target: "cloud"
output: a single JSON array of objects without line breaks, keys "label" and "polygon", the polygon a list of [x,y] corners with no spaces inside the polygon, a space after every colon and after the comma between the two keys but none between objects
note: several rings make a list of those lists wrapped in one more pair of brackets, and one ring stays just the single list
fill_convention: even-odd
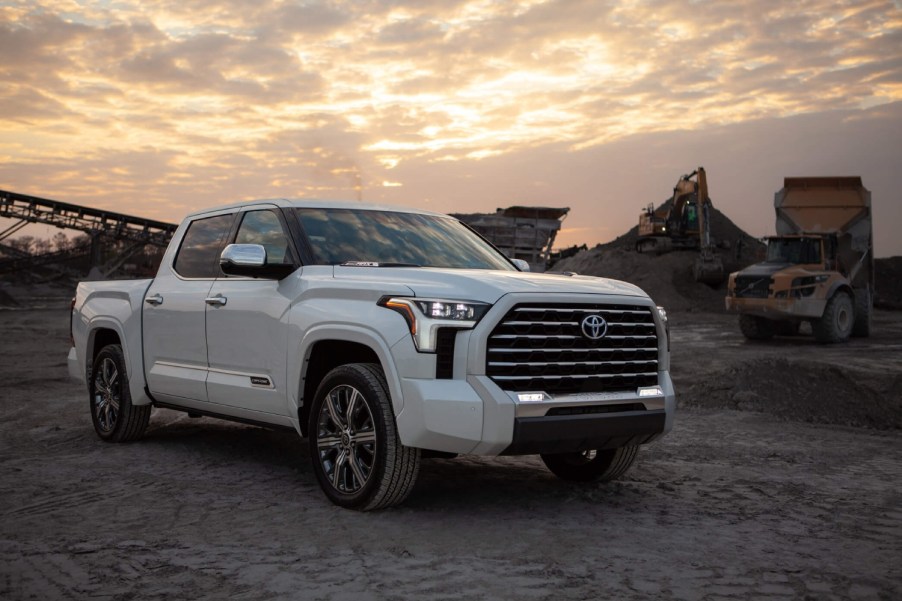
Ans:
[{"label": "cloud", "polygon": [[[842,115],[845,123],[902,99],[902,13],[887,0],[863,0],[847,4],[818,0],[686,4],[674,0],[604,3],[593,0],[426,0],[422,2],[379,0],[291,3],[269,0],[251,4],[238,0],[73,3],[36,0],[0,6],[0,156],[14,159],[0,169],[1,185],[26,190],[40,186],[71,199],[82,198],[90,187],[125,194],[141,189],[143,198],[174,198],[172,207],[219,200],[223,195],[352,195],[359,179],[366,195],[415,193],[423,197],[440,197],[415,184],[425,173],[445,182],[442,198],[476,199],[481,191],[465,184],[491,167],[524,171],[496,176],[509,190],[491,186],[493,198],[550,203],[558,196],[560,168],[569,180],[592,180],[596,168],[573,160],[641,138],[652,161],[635,152],[635,172],[658,168],[668,181],[686,169],[683,155],[665,140],[682,132],[704,134],[735,126],[758,140],[743,124],[782,123],[800,127],[800,115]],[[823,140],[805,151],[826,156],[838,142]],[[660,144],[677,153],[672,162],[653,152]],[[102,187],[104,170],[114,185]]]}]

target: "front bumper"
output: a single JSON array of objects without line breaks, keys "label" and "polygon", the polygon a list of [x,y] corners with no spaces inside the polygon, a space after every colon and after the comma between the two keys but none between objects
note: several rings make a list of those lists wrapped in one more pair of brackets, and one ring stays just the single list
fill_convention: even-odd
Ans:
[{"label": "front bumper", "polygon": [[559,415],[515,419],[512,443],[501,454],[509,455],[559,453],[616,448],[623,446],[643,444],[651,441],[664,432],[666,421],[666,411],[662,410],[639,410],[593,414]]},{"label": "front bumper", "polygon": [[502,390],[486,376],[471,376],[465,380],[426,380],[402,378],[404,408],[396,418],[403,445],[460,454],[495,455],[539,454],[609,448],[650,442],[672,430],[676,401],[669,372],[658,372],[662,395],[641,397],[634,392],[571,395],[541,402],[520,402],[515,394]]},{"label": "front bumper", "polygon": [[[390,349],[398,369],[404,408],[395,416],[401,440],[405,446],[455,453],[494,456],[505,454],[538,454],[608,448],[650,442],[670,431],[673,425],[676,403],[669,367],[664,326],[659,322],[660,364],[658,374],[659,394],[640,397],[637,390],[547,396],[539,401],[521,399],[518,393],[501,389],[485,372],[487,339],[495,323],[487,316],[475,329],[459,331],[454,349],[453,378],[436,379],[435,355],[417,353],[408,336]],[[546,299],[546,295],[509,295],[498,302],[492,312],[503,316],[515,303]],[[619,302],[636,302],[634,298]]]},{"label": "front bumper", "polygon": [[748,314],[771,319],[794,318],[820,318],[823,314],[827,300],[808,298],[804,299],[792,298],[740,298],[728,295],[725,299],[725,306],[727,311]]}]

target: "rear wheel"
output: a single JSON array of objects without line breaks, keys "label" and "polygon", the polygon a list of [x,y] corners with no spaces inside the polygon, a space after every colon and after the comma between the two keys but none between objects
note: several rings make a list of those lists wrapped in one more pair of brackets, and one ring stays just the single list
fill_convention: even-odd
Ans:
[{"label": "rear wheel", "polygon": [[775,325],[773,321],[752,315],[742,314],[739,317],[739,324],[741,332],[747,339],[756,340],[766,340],[772,338],[775,333]]},{"label": "rear wheel", "polygon": [[816,341],[823,343],[834,343],[846,341],[851,335],[854,323],[854,310],[852,298],[846,292],[838,292],[827,303],[823,315],[820,319],[812,320],[812,328]]},{"label": "rear wheel", "polygon": [[565,480],[586,482],[595,481],[605,482],[619,478],[633,465],[638,453],[638,446],[627,446],[614,449],[594,450],[579,452],[540,455],[542,460],[551,472]]},{"label": "rear wheel", "polygon": [[364,511],[387,507],[401,503],[413,488],[419,470],[420,450],[401,445],[382,368],[372,364],[350,364],[338,367],[329,372],[318,387],[311,409],[308,428],[310,449],[314,470],[321,487],[331,501],[340,506]]},{"label": "rear wheel", "polygon": [[855,291],[854,308],[854,322],[851,335],[857,337],[866,337],[870,336],[872,315],[872,299],[869,288]]},{"label": "rear wheel", "polygon": [[120,345],[114,344],[101,349],[94,361],[90,379],[89,398],[92,421],[96,432],[101,439],[111,442],[127,442],[136,440],[142,437],[148,424],[151,410],[151,405],[133,405],[131,401],[128,378],[123,351]]}]

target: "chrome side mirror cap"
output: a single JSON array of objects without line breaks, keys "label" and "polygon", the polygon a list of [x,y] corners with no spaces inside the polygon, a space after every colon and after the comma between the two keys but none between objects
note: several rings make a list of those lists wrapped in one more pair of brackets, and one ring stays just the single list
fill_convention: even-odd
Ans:
[{"label": "chrome side mirror cap", "polygon": [[531,272],[530,266],[528,262],[522,259],[514,258],[510,258],[511,262],[522,272]]},{"label": "chrome side mirror cap", "polygon": [[271,264],[267,262],[267,255],[264,246],[257,244],[230,244],[223,249],[220,258],[220,266],[224,274],[235,276],[280,280],[286,277],[296,269],[296,265],[289,263],[275,263]]},{"label": "chrome side mirror cap", "polygon": [[220,263],[222,265],[230,264],[241,267],[262,267],[266,262],[266,250],[262,245],[256,244],[230,244],[221,252]]}]

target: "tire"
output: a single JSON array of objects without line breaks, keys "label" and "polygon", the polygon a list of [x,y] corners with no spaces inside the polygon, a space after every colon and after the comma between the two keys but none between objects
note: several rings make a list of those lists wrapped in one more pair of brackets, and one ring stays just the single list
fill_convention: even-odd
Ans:
[{"label": "tire", "polygon": [[104,346],[95,358],[89,380],[89,405],[95,431],[100,438],[108,442],[129,442],[141,439],[147,427],[151,411],[151,405],[132,405],[124,355],[120,344]]},{"label": "tire", "polygon": [[355,510],[368,511],[397,505],[406,499],[414,486],[420,465],[420,450],[403,446],[399,438],[387,386],[381,367],[373,364],[350,364],[337,367],[328,373],[318,387],[311,409],[308,425],[310,452],[316,477],[326,496],[337,505]]},{"label": "tire", "polygon": [[779,321],[774,324],[774,330],[776,335],[785,336],[797,336],[800,330],[801,322],[795,321]]},{"label": "tire", "polygon": [[635,445],[613,449],[594,450],[579,452],[540,455],[543,461],[548,469],[561,479],[580,482],[592,482],[596,481],[605,482],[617,479],[625,473],[633,464],[637,456],[639,447]]},{"label": "tire", "polygon": [[851,334],[854,337],[869,337],[871,332],[872,314],[873,305],[870,290],[866,288],[862,290],[856,290],[854,300],[854,322]]},{"label": "tire", "polygon": [[775,325],[773,321],[752,315],[740,314],[739,319],[739,325],[742,333],[747,339],[754,340],[766,340],[772,338],[775,333]]},{"label": "tire", "polygon": [[837,292],[827,303],[823,315],[820,319],[812,320],[812,328],[816,341],[822,343],[836,343],[846,341],[851,335],[854,323],[854,308],[852,299],[846,292]]}]

